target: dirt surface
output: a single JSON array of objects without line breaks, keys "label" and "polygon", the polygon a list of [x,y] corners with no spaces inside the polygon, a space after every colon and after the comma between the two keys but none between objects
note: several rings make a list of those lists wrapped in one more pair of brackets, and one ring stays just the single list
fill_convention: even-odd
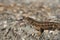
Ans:
[{"label": "dirt surface", "polygon": [[60,31],[59,31],[56,29],[55,31],[49,30],[44,30],[44,31],[40,37],[39,35],[39,31],[37,31],[36,28],[35,30],[33,26],[29,24],[26,20],[24,20],[23,16],[26,16],[32,18],[37,21],[42,22],[40,21],[45,22],[55,22],[60,23],[60,0],[0,0],[0,40],[60,40]]}]

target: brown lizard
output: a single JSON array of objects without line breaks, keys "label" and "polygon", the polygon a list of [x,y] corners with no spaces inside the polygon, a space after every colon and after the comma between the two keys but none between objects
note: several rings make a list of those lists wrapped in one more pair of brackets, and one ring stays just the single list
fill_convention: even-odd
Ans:
[{"label": "brown lizard", "polygon": [[27,17],[23,16],[24,19],[28,21],[28,23],[32,25],[32,27],[33,25],[35,29],[39,31],[40,31],[41,34],[44,30],[54,30],[56,29],[60,30],[60,23],[52,22],[39,22],[29,17]]}]

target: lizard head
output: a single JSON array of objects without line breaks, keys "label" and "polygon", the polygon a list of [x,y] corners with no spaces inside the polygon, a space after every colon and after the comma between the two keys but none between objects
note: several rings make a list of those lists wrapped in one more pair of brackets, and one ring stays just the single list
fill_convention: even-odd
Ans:
[{"label": "lizard head", "polygon": [[33,18],[29,17],[23,16],[23,19],[27,21],[26,22],[30,23],[28,24],[33,24],[35,20]]}]

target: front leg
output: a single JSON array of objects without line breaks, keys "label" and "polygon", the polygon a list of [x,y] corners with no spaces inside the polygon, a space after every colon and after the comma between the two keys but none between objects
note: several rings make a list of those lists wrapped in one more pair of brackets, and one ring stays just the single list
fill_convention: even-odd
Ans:
[{"label": "front leg", "polygon": [[41,36],[44,31],[44,29],[40,28],[39,29],[35,29],[39,32],[37,33],[39,37],[40,36]]}]

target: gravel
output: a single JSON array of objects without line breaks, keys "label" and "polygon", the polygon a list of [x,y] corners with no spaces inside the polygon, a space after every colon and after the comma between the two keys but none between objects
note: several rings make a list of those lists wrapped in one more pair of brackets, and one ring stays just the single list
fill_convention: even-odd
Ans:
[{"label": "gravel", "polygon": [[23,19],[23,15],[26,16],[33,18],[34,20],[41,21],[45,21],[49,22],[47,21],[54,22],[59,22],[60,24],[60,0],[0,0],[0,40],[60,40],[60,31],[56,30],[55,31],[49,30],[44,30],[44,31],[40,37],[39,35],[39,31],[37,31],[37,30],[33,28],[33,26],[28,23],[26,23],[28,22]]}]

